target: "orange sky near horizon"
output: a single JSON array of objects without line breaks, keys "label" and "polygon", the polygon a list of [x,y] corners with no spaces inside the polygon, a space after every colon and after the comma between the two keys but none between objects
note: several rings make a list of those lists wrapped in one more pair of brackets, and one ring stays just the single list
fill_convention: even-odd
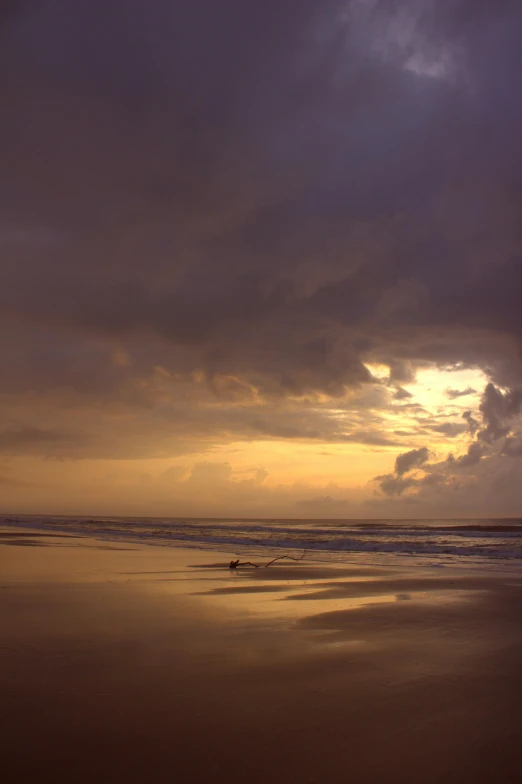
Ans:
[{"label": "orange sky near horizon", "polygon": [[[462,424],[462,412],[471,409],[476,415],[481,392],[487,378],[479,369],[445,370],[427,366],[418,371],[415,381],[401,386],[410,397],[390,402],[395,388],[387,386],[386,367],[370,366],[377,383],[350,392],[346,400],[330,400],[318,407],[321,416],[336,420],[336,437],[293,437],[235,438],[230,434],[210,435],[207,445],[198,440],[181,455],[143,456],[108,458],[85,455],[13,456],[2,463],[2,471],[11,481],[0,485],[1,507],[5,513],[37,513],[93,515],[316,517],[373,517],[394,512],[391,504],[372,505],[377,490],[373,478],[391,472],[397,455],[425,446],[428,432],[432,462],[444,459],[450,451],[457,456],[465,453],[470,438]],[[360,434],[353,443],[340,441],[338,433],[347,419],[353,420],[354,413],[361,417]],[[456,431],[449,436],[431,429],[432,421],[451,423]],[[98,415],[109,424],[112,415],[99,410]],[[468,393],[451,399],[447,390]],[[380,397],[375,401],[367,398],[377,389]],[[168,451],[168,445],[157,444],[162,451]],[[211,403],[219,408],[219,398]],[[264,410],[257,402],[254,410]],[[121,411],[112,416],[118,421]],[[357,442],[365,437],[370,443]],[[378,442],[389,438],[390,444]]]}]

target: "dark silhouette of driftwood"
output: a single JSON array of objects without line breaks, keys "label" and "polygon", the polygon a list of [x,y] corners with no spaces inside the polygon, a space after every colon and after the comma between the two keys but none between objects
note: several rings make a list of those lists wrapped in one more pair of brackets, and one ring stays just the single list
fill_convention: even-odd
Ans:
[{"label": "dark silhouette of driftwood", "polygon": [[238,558],[236,561],[231,561],[229,565],[230,570],[231,569],[235,569],[241,566],[252,566],[259,569],[259,565],[251,562],[242,562],[241,564]]},{"label": "dark silhouette of driftwood", "polygon": [[[242,562],[238,559],[235,561],[232,560],[229,564],[229,569],[235,569],[239,567],[246,566],[251,566],[255,568],[261,568],[262,564],[256,564],[250,561],[246,562]],[[304,558],[306,554],[306,549],[300,557],[295,557],[287,554],[279,556],[266,563],[263,568],[266,568],[275,562],[282,559],[286,558],[295,561],[300,561]]]},{"label": "dark silhouette of driftwood", "polygon": [[275,562],[275,561],[286,558],[292,560],[296,561],[300,561],[304,558],[306,554],[306,550],[305,549],[300,557],[294,557],[286,554],[275,558],[266,564],[265,563],[265,568],[269,566]]}]

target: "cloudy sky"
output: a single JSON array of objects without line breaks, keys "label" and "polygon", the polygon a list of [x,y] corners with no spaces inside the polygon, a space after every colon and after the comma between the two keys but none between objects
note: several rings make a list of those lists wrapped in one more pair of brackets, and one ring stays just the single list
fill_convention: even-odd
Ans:
[{"label": "cloudy sky", "polygon": [[522,514],[522,99],[522,5],[519,0],[91,0],[4,0],[0,12],[0,275],[0,511],[87,514],[301,517],[515,516]]}]

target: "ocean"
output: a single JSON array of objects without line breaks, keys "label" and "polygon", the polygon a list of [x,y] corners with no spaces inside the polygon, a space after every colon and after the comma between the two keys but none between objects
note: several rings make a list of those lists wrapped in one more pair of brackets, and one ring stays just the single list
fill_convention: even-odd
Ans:
[{"label": "ocean", "polygon": [[0,526],[39,530],[67,535],[88,536],[107,541],[185,547],[233,553],[242,558],[271,558],[286,554],[299,557],[306,551],[307,560],[344,562],[362,560],[366,563],[403,564],[407,561],[424,566],[472,566],[500,569],[522,564],[522,518],[403,520],[387,520],[217,519],[45,516],[8,515],[0,518]]}]

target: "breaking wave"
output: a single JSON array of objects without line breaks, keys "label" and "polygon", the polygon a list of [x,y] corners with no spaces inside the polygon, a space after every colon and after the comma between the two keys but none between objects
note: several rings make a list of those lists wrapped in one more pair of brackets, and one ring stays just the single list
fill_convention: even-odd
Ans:
[{"label": "breaking wave", "polygon": [[336,558],[350,554],[362,554],[408,556],[443,563],[499,561],[522,562],[522,519],[454,520],[371,520],[260,520],[163,518],[100,518],[49,516],[0,516],[0,525],[42,529],[64,534],[147,544],[197,547],[203,549],[217,549],[242,553],[246,552],[261,553],[269,551],[306,550],[324,557]]}]

